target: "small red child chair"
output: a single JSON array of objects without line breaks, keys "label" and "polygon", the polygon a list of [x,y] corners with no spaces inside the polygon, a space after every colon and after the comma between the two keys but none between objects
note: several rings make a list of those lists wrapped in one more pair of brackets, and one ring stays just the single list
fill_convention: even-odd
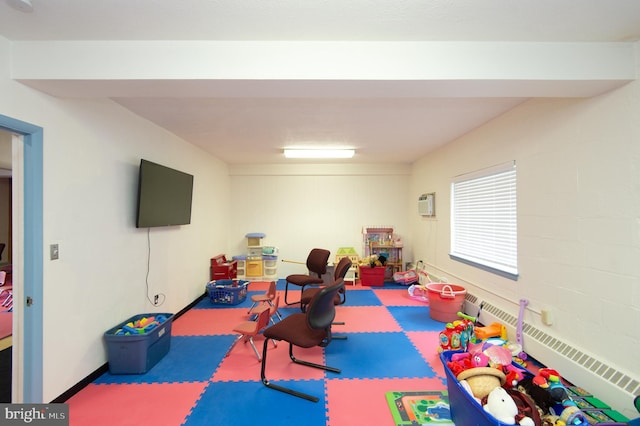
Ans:
[{"label": "small red child chair", "polygon": [[[254,310],[259,303],[265,305],[273,307],[277,292],[276,289],[276,281],[271,281],[267,290],[264,294],[252,295],[250,298],[253,303],[248,312],[250,314],[255,314],[259,312]],[[272,314],[275,314],[281,321],[282,317],[276,308]]]},{"label": "small red child chair", "polygon": [[251,320],[255,320],[254,316],[257,318],[262,311],[266,310],[270,312],[270,320],[272,324],[275,324],[274,316],[277,316],[281,321],[282,319],[278,311],[280,297],[278,294],[272,304],[266,304],[266,303],[259,305],[252,309],[249,313],[251,316]]},{"label": "small red child chair", "polygon": [[[261,333],[266,328],[269,323],[270,317],[270,309],[266,309],[258,314],[257,321],[246,321],[239,324],[232,329],[235,332],[240,334],[233,343],[225,355],[227,358],[232,350],[240,340],[249,341],[259,361],[261,361],[261,356],[256,347],[253,340],[253,337]],[[275,340],[274,343],[274,348],[276,345]]]}]

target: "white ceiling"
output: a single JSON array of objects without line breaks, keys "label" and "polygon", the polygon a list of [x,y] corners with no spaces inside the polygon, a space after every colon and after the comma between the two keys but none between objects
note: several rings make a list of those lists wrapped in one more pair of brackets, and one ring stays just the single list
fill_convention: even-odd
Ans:
[{"label": "white ceiling", "polygon": [[[28,41],[494,42],[497,49],[505,42],[563,43],[634,42],[640,39],[640,0],[31,0],[34,12],[23,13],[0,1],[0,35],[16,43],[18,51]],[[352,162],[377,163],[409,163],[514,107],[536,93],[510,89],[513,85],[502,85],[496,95],[476,94],[464,82],[454,87],[455,79],[448,81],[446,75],[432,81],[447,88],[437,96],[425,94],[424,82],[405,78],[398,86],[393,81],[368,81],[365,78],[306,79],[305,78],[267,79],[258,81],[239,76],[216,81],[236,88],[232,95],[221,90],[210,92],[211,81],[183,78],[183,86],[170,86],[177,81],[150,79],[149,81],[87,81],[82,76],[64,81],[55,78],[21,79],[24,83],[57,96],[108,96],[131,111],[154,122],[190,142],[202,147],[230,164],[283,163],[282,148],[293,144],[310,146],[314,144],[355,147],[359,152]],[[603,86],[583,92],[596,94],[603,90]],[[168,87],[186,87],[190,89],[177,92]],[[547,87],[541,96],[555,96]],[[278,64],[283,69],[291,67],[291,62]],[[559,89],[557,96],[566,96],[566,93]],[[283,90],[274,92],[274,83]],[[562,80],[560,73],[553,79]]]}]

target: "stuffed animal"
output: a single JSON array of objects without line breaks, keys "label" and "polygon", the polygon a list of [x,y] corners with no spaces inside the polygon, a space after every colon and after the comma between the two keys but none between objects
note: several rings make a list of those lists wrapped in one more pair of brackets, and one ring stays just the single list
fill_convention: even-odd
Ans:
[{"label": "stuffed animal", "polygon": [[371,256],[365,257],[360,260],[360,265],[363,266],[368,266],[372,267],[381,266],[385,266],[387,261],[386,255],[382,254],[372,254]]},{"label": "stuffed animal", "polygon": [[490,414],[502,423],[511,425],[515,424],[515,417],[518,413],[517,407],[512,397],[507,393],[505,389],[501,387],[497,387],[488,394],[486,403],[483,408],[486,412]]},{"label": "stuffed animal", "polygon": [[548,391],[551,397],[554,402],[562,404],[570,398],[564,385],[561,381],[559,373],[555,370],[548,368],[541,368],[533,380],[534,384]]},{"label": "stuffed animal", "polygon": [[503,371],[506,376],[506,380],[503,386],[507,389],[512,388],[517,388],[518,383],[525,378],[524,371],[510,364],[503,366]]},{"label": "stuffed animal", "polygon": [[[536,426],[534,419],[522,413],[518,406],[513,396],[502,387],[497,387],[487,395],[485,405],[483,406],[484,410],[490,414],[503,424],[517,424],[523,426]],[[522,407],[526,409],[525,413],[534,413],[534,409],[530,407],[533,403],[527,400],[520,400]],[[513,394],[519,398],[523,396],[516,392]],[[540,424],[539,418],[537,423]]]},{"label": "stuffed animal", "polygon": [[533,377],[527,376],[518,383],[518,388],[525,392],[533,399],[535,403],[541,410],[543,414],[550,414],[550,410],[554,403],[553,399],[547,390],[533,383]]},{"label": "stuffed animal", "polygon": [[532,399],[526,394],[515,389],[506,389],[507,393],[513,398],[518,410],[518,414],[516,417],[516,423],[520,425],[531,425],[540,426],[542,422],[538,407],[537,407]]},{"label": "stuffed animal", "polygon": [[447,362],[447,365],[452,372],[456,377],[462,372],[468,369],[479,367],[485,367],[489,364],[488,357],[481,352],[476,352],[472,353],[468,352],[463,352],[459,353],[452,354],[451,361]]}]

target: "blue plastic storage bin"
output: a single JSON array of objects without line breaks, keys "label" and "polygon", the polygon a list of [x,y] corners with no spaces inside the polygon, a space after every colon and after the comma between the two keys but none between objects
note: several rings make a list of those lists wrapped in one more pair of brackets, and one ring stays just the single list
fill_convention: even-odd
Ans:
[{"label": "blue plastic storage bin", "polygon": [[[107,331],[104,335],[107,345],[109,370],[111,374],[142,374],[147,372],[167,354],[170,348],[171,332],[173,314],[167,313],[148,313],[134,316]],[[157,318],[160,316],[164,317],[164,321],[142,334],[115,334],[129,323],[134,323],[143,318],[153,317]]]},{"label": "blue plastic storage bin", "polygon": [[233,280],[229,279],[227,280],[217,280],[207,283],[206,288],[210,300],[212,304],[235,305],[242,303],[247,297],[247,288],[249,284],[249,281],[241,280]]},{"label": "blue plastic storage bin", "polygon": [[455,425],[474,426],[508,426],[487,413],[481,405],[475,401],[472,397],[460,384],[447,364],[451,359],[452,355],[461,351],[444,351],[440,354],[440,358],[443,364],[446,376],[447,385],[451,417]]}]

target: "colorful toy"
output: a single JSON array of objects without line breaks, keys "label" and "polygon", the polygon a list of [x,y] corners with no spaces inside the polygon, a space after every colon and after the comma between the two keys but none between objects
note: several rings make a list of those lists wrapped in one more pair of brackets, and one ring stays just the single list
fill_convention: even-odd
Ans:
[{"label": "colorful toy", "polygon": [[133,322],[129,322],[121,327],[123,328],[118,330],[113,334],[118,335],[127,335],[144,334],[148,333],[155,328],[165,322],[167,318],[163,315],[157,315],[155,318],[154,316],[148,317],[143,317]]},{"label": "colorful toy", "polygon": [[525,378],[524,371],[516,367],[511,364],[503,366],[503,371],[506,376],[505,384],[503,386],[508,389],[510,388],[515,389],[521,381]]},{"label": "colorful toy", "polygon": [[438,352],[442,352],[444,350],[467,350],[469,343],[475,342],[474,322],[466,318],[472,318],[466,316],[458,311],[458,316],[464,316],[465,318],[447,324],[444,331],[439,334],[439,338],[440,344],[438,348]]},{"label": "colorful toy", "polygon": [[477,338],[481,340],[485,340],[492,337],[499,337],[503,339],[503,340],[507,340],[506,328],[502,323],[495,322],[490,325],[482,327],[475,327],[475,334]]},{"label": "colorful toy", "polygon": [[516,341],[519,346],[521,351],[518,355],[518,358],[522,360],[523,365],[527,358],[526,354],[523,350],[524,345],[523,340],[523,330],[524,312],[529,302],[525,299],[520,299],[520,304],[519,315],[516,328]]},{"label": "colorful toy", "polygon": [[368,266],[372,267],[381,266],[385,266],[387,262],[387,253],[380,253],[378,254],[373,254],[369,256],[365,257],[360,260],[360,266]]},{"label": "colorful toy", "polygon": [[559,414],[561,419],[566,425],[577,426],[589,425],[589,423],[584,415],[577,405],[572,399],[563,383],[559,374],[556,370],[548,368],[541,368],[538,373],[533,379],[533,384],[547,391],[553,404],[548,410],[553,414]]},{"label": "colorful toy", "polygon": [[567,406],[560,415],[560,420],[564,421],[567,426],[571,425],[572,426],[577,426],[588,425],[589,423],[585,417],[582,411],[576,406]]},{"label": "colorful toy", "polygon": [[553,401],[557,403],[562,403],[567,400],[571,400],[571,399],[564,385],[561,381],[559,373],[555,370],[550,368],[541,368],[533,380],[534,384],[548,391]]}]

